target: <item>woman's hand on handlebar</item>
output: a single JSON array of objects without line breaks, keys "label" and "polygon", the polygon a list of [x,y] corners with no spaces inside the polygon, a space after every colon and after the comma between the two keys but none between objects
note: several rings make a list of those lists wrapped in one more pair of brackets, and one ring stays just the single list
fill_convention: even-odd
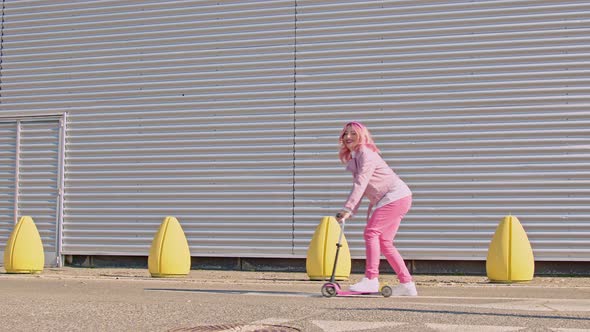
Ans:
[{"label": "woman's hand on handlebar", "polygon": [[341,223],[345,220],[349,218],[351,214],[347,211],[346,210],[342,210],[336,214],[336,218],[339,223]]}]

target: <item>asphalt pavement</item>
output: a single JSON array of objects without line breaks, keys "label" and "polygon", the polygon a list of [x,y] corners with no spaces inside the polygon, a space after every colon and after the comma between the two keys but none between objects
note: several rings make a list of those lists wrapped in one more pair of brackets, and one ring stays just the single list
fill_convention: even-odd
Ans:
[{"label": "asphalt pavement", "polygon": [[[152,278],[147,269],[105,268],[77,268],[66,267],[46,269],[40,274],[8,274],[0,270],[0,330],[5,331],[308,331],[312,332],[373,331],[542,331],[574,332],[590,331],[590,278],[578,277],[536,277],[529,282],[508,284],[490,283],[485,276],[450,276],[416,275],[415,279],[419,293],[417,297],[384,297],[376,295],[324,298],[320,291],[323,281],[311,281],[305,273],[192,270],[188,276],[177,278]],[[352,275],[348,281],[338,281],[344,288],[360,279],[362,275]],[[394,275],[385,275],[381,278],[394,286],[397,282]]]}]

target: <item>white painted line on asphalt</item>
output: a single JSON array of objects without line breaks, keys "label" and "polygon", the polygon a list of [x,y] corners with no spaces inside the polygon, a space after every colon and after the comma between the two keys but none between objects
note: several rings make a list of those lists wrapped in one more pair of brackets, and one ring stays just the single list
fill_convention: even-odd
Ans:
[{"label": "white painted line on asphalt", "polygon": [[526,300],[547,301],[580,301],[590,303],[590,299],[567,299],[545,298],[533,298],[527,297],[529,298],[509,297],[496,297],[474,296],[423,296],[419,295],[418,297],[405,297],[411,299],[417,298],[424,299],[429,299],[427,298],[436,299],[470,299],[477,300],[475,299],[492,300]]},{"label": "white painted line on asphalt", "polygon": [[[558,300],[554,301],[545,299],[540,300],[534,299],[525,299],[519,300],[509,299],[509,300],[484,303],[462,303],[440,302],[433,301],[426,303],[418,301],[404,301],[405,304],[451,307],[467,307],[483,309],[505,309],[526,311],[555,312],[590,312],[590,300]],[[421,298],[412,298],[418,300]]]},{"label": "white painted line on asphalt", "polygon": [[[410,324],[406,322],[393,322],[389,321],[385,322],[353,321],[317,320],[312,320],[311,322],[326,332],[342,332],[366,330],[373,329],[394,328]],[[529,327],[517,326],[506,326],[454,324],[428,323],[423,324],[430,329],[441,332],[462,332],[467,331],[490,332],[508,332],[525,330]],[[262,324],[277,325],[289,323],[295,319],[291,318],[271,318],[273,317],[251,323],[253,324]],[[590,332],[590,329],[562,328],[547,328],[555,332]]]},{"label": "white painted line on asphalt", "polygon": [[545,304],[546,306],[551,308],[557,311],[590,311],[590,300],[579,300],[573,299],[571,300],[552,300]]},{"label": "white painted line on asphalt", "polygon": [[375,322],[353,321],[333,321],[319,320],[315,320],[311,322],[326,332],[338,332],[357,331],[362,330],[377,329],[391,327],[398,327],[402,325],[406,325],[408,323],[390,322]]},{"label": "white painted line on asphalt", "polygon": [[250,291],[240,294],[243,295],[268,296],[273,297],[277,296],[286,297],[321,297],[321,294],[300,293],[292,292],[273,292],[253,291]]},{"label": "white painted line on asphalt", "polygon": [[[590,299],[558,299],[536,298],[514,298],[492,297],[464,297],[442,296],[418,296],[416,297],[390,297],[389,301],[403,300],[402,304],[423,304],[431,306],[475,307],[479,308],[500,309],[506,309],[530,311],[561,312],[590,312]],[[444,302],[444,300],[472,300],[495,301],[486,303],[454,303]],[[433,301],[425,303],[420,300],[432,299]]]},{"label": "white painted line on asphalt", "polygon": [[268,318],[266,319],[265,319],[253,322],[253,324],[260,324],[277,325],[281,324],[286,323],[292,320],[293,319],[275,318]]},{"label": "white painted line on asphalt", "polygon": [[524,301],[519,301],[483,304],[475,304],[474,306],[478,307],[502,309],[524,310],[547,311],[555,311],[559,312],[564,311],[573,311],[575,312],[590,311],[590,301],[562,300],[551,301],[545,300],[526,300]]},{"label": "white painted line on asphalt", "polygon": [[535,288],[544,290],[549,289],[559,289],[563,288],[570,289],[590,289],[590,286],[582,286],[578,285],[572,286],[550,286],[528,285],[504,284],[493,284],[467,285],[463,285],[459,284],[453,285],[447,285],[421,284],[417,284],[417,287],[440,288],[450,288],[454,287],[461,288],[506,288],[514,289],[512,288],[529,289],[535,289]]},{"label": "white painted line on asphalt", "polygon": [[467,331],[490,332],[502,332],[519,331],[527,328],[526,327],[504,326],[499,326],[477,325],[460,325],[444,324],[426,323],[425,325],[430,328],[436,331],[443,332],[462,332]]},{"label": "white painted line on asphalt", "polygon": [[[557,299],[535,298],[471,297],[445,296],[419,296],[415,297],[392,297],[383,300],[395,303],[436,306],[469,307],[496,309],[506,309],[530,311],[561,312],[590,312],[590,299]],[[145,289],[151,291],[171,291],[190,292],[213,293],[258,296],[268,296],[322,298],[321,294],[317,293],[272,291],[223,290],[173,289]],[[381,298],[381,296],[356,296],[338,297],[331,298],[331,300],[336,300],[347,301],[356,297],[360,299]],[[486,303],[449,303],[449,301],[466,301],[464,300],[493,301]],[[433,300],[426,303],[422,300],[429,300]]]},{"label": "white painted line on asphalt", "polygon": [[[509,298],[487,297],[439,297],[434,296],[430,297],[416,297],[411,299],[435,299],[439,302],[441,300],[491,300],[496,302],[488,303],[473,303],[467,304],[455,303],[428,303],[428,305],[459,306],[468,306],[482,308],[524,310],[533,311],[578,312],[590,312],[590,300],[582,299],[552,299],[530,298]],[[420,302],[404,302],[417,304]]]},{"label": "white painted line on asphalt", "polygon": [[[315,320],[311,322],[326,332],[343,332],[364,330],[399,327],[409,323],[395,322],[377,322],[355,321],[337,321]],[[470,325],[441,324],[435,323],[424,323],[427,327],[436,331],[445,332],[462,332],[467,331],[490,332],[508,332],[524,330],[527,327],[509,326]]]}]

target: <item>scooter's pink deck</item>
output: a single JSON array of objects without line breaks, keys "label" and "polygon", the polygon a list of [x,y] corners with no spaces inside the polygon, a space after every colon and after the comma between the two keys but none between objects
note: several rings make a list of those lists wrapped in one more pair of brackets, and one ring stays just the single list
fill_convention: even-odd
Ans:
[{"label": "scooter's pink deck", "polygon": [[340,290],[336,292],[338,296],[346,296],[365,295],[381,295],[381,293],[379,292],[365,292],[347,291]]}]

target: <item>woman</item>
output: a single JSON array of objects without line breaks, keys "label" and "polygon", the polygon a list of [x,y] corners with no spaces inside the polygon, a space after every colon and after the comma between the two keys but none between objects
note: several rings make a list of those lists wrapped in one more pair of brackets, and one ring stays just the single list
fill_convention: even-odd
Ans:
[{"label": "woman", "polygon": [[401,221],[411,207],[412,194],[409,188],[394,172],[380,156],[380,151],[376,146],[367,128],[359,122],[350,122],[345,125],[340,136],[340,148],[339,157],[342,163],[347,164],[346,169],[353,173],[353,186],[343,209],[336,215],[339,222],[350,217],[356,213],[363,197],[367,197],[370,202],[364,234],[366,253],[365,277],[359,282],[350,287],[350,291],[363,292],[379,292],[379,271],[380,255],[383,254],[396,273],[400,284],[393,289],[393,296],[417,296],[417,291],[415,285],[402,257],[394,246],[393,241]]}]

